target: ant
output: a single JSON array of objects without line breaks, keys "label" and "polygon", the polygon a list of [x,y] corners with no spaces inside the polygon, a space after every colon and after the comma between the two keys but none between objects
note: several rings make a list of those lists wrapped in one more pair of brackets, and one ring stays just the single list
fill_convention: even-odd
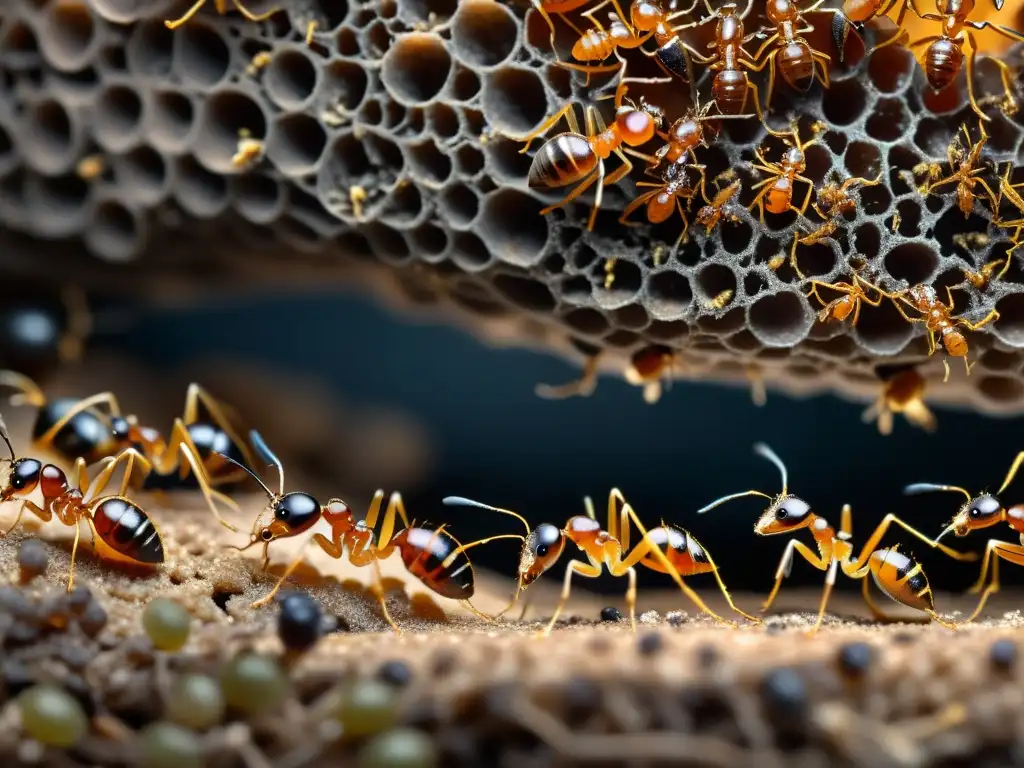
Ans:
[{"label": "ant", "polygon": [[[511,602],[498,616],[502,615],[515,605],[521,593],[555,564],[563,553],[567,538],[586,555],[588,562],[571,560],[566,569],[559,603],[541,635],[548,636],[568,602],[573,574],[597,579],[605,568],[614,577],[628,576],[626,599],[632,631],[636,630],[636,566],[641,565],[657,572],[668,574],[699,609],[721,623],[736,626],[712,611],[684,581],[683,577],[712,572],[730,608],[747,619],[759,623],[759,619],[745,613],[735,605],[719,574],[718,569],[705,549],[686,530],[663,523],[647,532],[632,507],[617,488],[609,493],[607,530],[602,529],[596,518],[593,504],[589,496],[584,499],[586,514],[571,517],[562,528],[545,522],[533,530],[522,516],[510,510],[495,507],[461,497],[446,497],[442,503],[453,506],[471,506],[516,517],[526,529],[526,536],[517,536],[523,543],[518,570],[517,588]],[[641,541],[630,550],[630,520],[641,533]]]},{"label": "ant", "polygon": [[[268,19],[280,10],[277,6],[263,13],[257,14],[248,10],[240,0],[231,0],[232,6],[247,19],[254,22],[260,22]],[[198,0],[184,15],[173,21],[169,20],[165,21],[166,28],[173,30],[187,22],[206,4],[207,0]],[[227,0],[213,0],[216,11],[221,16],[226,15],[229,9]]]},{"label": "ant", "polygon": [[1010,182],[1010,176],[1014,168],[1012,161],[1007,163],[1006,169],[1000,180],[1000,192],[994,203],[993,210],[995,214],[992,221],[994,225],[1003,228],[1011,228],[1015,230],[1011,238],[1013,245],[1006,253],[1006,265],[996,278],[1000,280],[1009,268],[1011,255],[1022,245],[1020,239],[1021,231],[1024,230],[1024,217],[1010,220],[1004,220],[999,217],[999,212],[1004,195],[1020,214],[1024,214],[1024,198],[1017,190],[1024,185],[1020,184],[1015,185]]},{"label": "ant", "polygon": [[1024,563],[1024,505],[1016,505],[1006,509],[998,498],[1013,480],[1024,461],[1024,450],[1015,458],[1001,486],[994,495],[984,492],[974,497],[963,487],[925,483],[917,483],[906,486],[903,493],[913,495],[934,491],[953,491],[963,494],[966,500],[950,523],[943,531],[937,541],[953,531],[957,537],[967,536],[970,532],[1005,522],[1021,537],[1021,543],[1017,544],[991,539],[987,543],[980,576],[968,592],[975,594],[981,591],[991,567],[991,580],[985,589],[975,610],[966,621],[971,622],[980,614],[989,596],[1000,590],[998,567],[1000,559],[1019,565]]},{"label": "ant", "polygon": [[934,181],[930,179],[922,186],[921,193],[926,196],[942,185],[955,183],[958,207],[966,219],[973,211],[976,195],[974,191],[975,185],[980,185],[988,196],[993,205],[998,209],[998,199],[986,180],[979,176],[986,171],[980,166],[982,150],[989,137],[983,123],[979,123],[980,136],[978,141],[972,145],[966,124],[962,124],[961,128],[967,145],[961,145],[959,132],[947,147],[947,159],[951,172],[949,176]]},{"label": "ant", "polygon": [[[634,167],[627,154],[653,164],[656,160],[633,149],[651,140],[663,121],[661,109],[642,100],[637,104],[625,98],[628,82],[666,82],[667,78],[633,79],[622,79],[615,91],[616,117],[611,128],[607,128],[595,107],[585,108],[585,134],[580,133],[571,102],[528,135],[521,153],[525,153],[534,139],[546,132],[564,117],[570,129],[570,133],[562,133],[548,140],[534,157],[528,174],[528,183],[531,188],[556,188],[579,182],[576,188],[558,203],[541,210],[542,215],[564,206],[578,197],[596,182],[598,186],[588,223],[588,230],[592,230],[602,201],[604,187],[620,182]],[[605,162],[614,152],[622,161],[622,165],[606,177]]]},{"label": "ant", "polygon": [[850,192],[858,187],[874,186],[880,184],[882,177],[880,173],[876,179],[870,180],[860,177],[851,177],[840,183],[830,181],[817,191],[816,201],[810,206],[823,221],[819,227],[803,237],[799,238],[799,244],[812,245],[832,236],[838,228],[845,214],[856,210],[857,201]]},{"label": "ant", "polygon": [[0,364],[38,376],[45,376],[58,364],[78,363],[82,360],[86,344],[94,332],[93,316],[85,293],[77,286],[65,285],[59,290],[59,299],[50,288],[27,291],[20,282],[18,295],[3,296],[3,308],[0,312]]},{"label": "ant", "polygon": [[936,418],[924,401],[926,383],[924,379],[913,365],[882,366],[876,371],[883,382],[880,393],[875,402],[863,412],[862,419],[866,424],[876,420],[879,433],[884,436],[891,435],[893,428],[894,414],[902,413],[909,422],[927,432],[934,432],[937,426]]},{"label": "ant", "polygon": [[[947,286],[948,305],[942,303],[933,287],[922,284],[918,284],[905,291],[900,291],[894,294],[887,294],[906,321],[913,323],[918,322],[925,323],[928,334],[929,356],[933,355],[939,347],[935,335],[940,333],[942,344],[948,356],[964,358],[966,374],[970,376],[971,366],[967,360],[968,344],[964,334],[958,330],[958,326],[962,326],[972,331],[976,331],[1001,317],[999,313],[994,307],[981,321],[972,322],[962,317],[951,317],[955,307],[951,288]],[[900,302],[904,303],[922,313],[921,317],[914,318],[907,315]],[[948,361],[944,357],[943,362],[945,372],[944,383],[948,381],[950,371]]]},{"label": "ant", "polygon": [[[594,26],[581,32],[571,51],[572,55],[577,61],[586,62],[587,66],[562,63],[563,67],[589,73],[607,72],[625,69],[625,63],[617,51],[638,48],[652,36],[653,32],[643,35],[637,35],[632,27],[624,21],[625,16],[616,0],[605,0],[594,8],[581,15],[593,22]],[[611,22],[606,30],[594,15],[597,11],[610,4],[616,8],[616,14],[609,14]],[[603,61],[615,53],[618,63],[610,65],[594,65],[594,63]],[[684,12],[666,18],[674,18]]]},{"label": "ant", "polygon": [[[920,13],[913,0],[906,0],[906,4],[901,10],[897,23],[901,24],[907,7],[923,20],[936,21],[942,24],[941,35],[928,36],[909,44],[911,49],[924,45],[928,46],[924,54],[925,72],[928,83],[933,90],[939,91],[950,85],[960,71],[965,59],[964,50],[965,45],[970,49],[966,57],[966,79],[969,101],[972,109],[984,122],[992,119],[983,112],[974,92],[974,69],[978,46],[972,30],[990,29],[994,32],[1016,42],[1024,42],[1024,35],[1008,28],[988,21],[973,21],[968,18],[975,6],[974,0],[936,0],[936,13]],[[1000,69],[1007,101],[1015,104],[1009,84],[1012,77],[1007,64],[996,57],[991,59]],[[893,43],[891,38],[875,48]]]},{"label": "ant", "polygon": [[807,527],[816,541],[818,555],[797,539],[790,540],[777,568],[774,585],[761,611],[769,610],[779,591],[783,580],[791,572],[794,550],[816,568],[826,572],[826,580],[816,622],[810,633],[815,633],[820,627],[839,568],[848,578],[863,579],[863,594],[868,605],[879,618],[888,618],[871,599],[866,578],[870,574],[879,588],[888,596],[901,604],[924,612],[944,626],[954,626],[941,619],[934,610],[934,598],[922,566],[896,547],[879,550],[875,549],[890,525],[895,524],[934,548],[939,549],[954,559],[967,561],[976,559],[976,554],[958,552],[930,539],[892,514],[888,513],[866,542],[856,559],[852,542],[852,512],[848,504],[842,508],[840,531],[835,531],[825,519],[813,513],[809,504],[788,491],[788,472],[782,460],[765,443],[755,443],[754,453],[772,462],[780,472],[782,480],[782,492],[774,497],[756,490],[750,490],[721,497],[697,511],[700,515],[730,500],[748,496],[759,496],[769,499],[771,503],[755,524],[755,532],[759,535],[790,534]]},{"label": "ant", "polygon": [[[640,206],[646,204],[646,216],[649,223],[657,225],[668,220],[677,209],[684,226],[673,248],[678,249],[679,245],[688,239],[689,223],[686,212],[699,189],[704,196],[705,166],[679,162],[670,164],[663,173],[661,182],[637,182],[636,187],[654,187],[651,191],[642,194],[631,202],[624,210],[620,218],[620,223],[626,223],[629,216]],[[687,172],[691,168],[697,170],[700,175],[699,183],[691,185]],[[683,203],[684,198],[687,202],[685,209]]]},{"label": "ant", "polygon": [[[556,51],[555,41],[556,31],[550,15],[557,15],[580,36],[584,34],[568,19],[566,15],[585,6],[591,0],[530,0],[533,7],[541,16],[549,27],[550,33],[549,39],[552,51]],[[616,0],[611,0],[619,12],[619,18],[625,18]]]},{"label": "ant", "polygon": [[678,353],[666,346],[654,344],[643,348],[634,353],[624,375],[626,382],[643,388],[643,398],[646,403],[653,405],[659,401],[664,389],[671,385],[671,376],[678,360]]},{"label": "ant", "polygon": [[[465,551],[475,546],[501,538],[518,537],[501,535],[462,545],[442,526],[410,524],[400,494],[393,492],[386,507],[378,536],[374,532],[384,499],[383,490],[376,491],[364,521],[355,521],[349,504],[338,498],[331,498],[323,505],[311,495],[296,491],[284,493],[284,469],[279,459],[268,447],[259,433],[253,429],[250,433],[251,443],[262,459],[276,468],[278,476],[278,492],[274,492],[249,468],[225,454],[223,458],[251,476],[268,496],[268,504],[253,523],[249,545],[233,548],[242,551],[262,542],[263,550],[261,569],[265,571],[269,565],[269,544],[279,539],[292,537],[309,531],[322,520],[329,526],[329,536],[316,531],[305,543],[297,558],[290,563],[271,591],[263,598],[252,603],[250,607],[255,608],[269,604],[304,558],[306,545],[315,544],[331,557],[339,559],[347,555],[349,562],[356,567],[371,565],[373,574],[373,589],[385,619],[395,631],[402,633],[388,612],[379,561],[387,559],[397,549],[408,571],[430,589],[443,597],[459,600],[475,614],[486,619],[490,618],[476,610],[470,600],[474,593],[474,572]],[[395,534],[396,513],[404,527]]]},{"label": "ant", "polygon": [[[828,67],[831,61],[830,57],[814,48],[800,35],[813,31],[814,27],[809,24],[801,26],[804,21],[803,15],[817,11],[839,14],[839,10],[819,8],[826,0],[817,0],[803,12],[799,10],[794,0],[767,0],[766,13],[768,20],[775,30],[764,42],[754,56],[754,61],[758,61],[769,46],[776,45],[759,69],[767,65],[769,70],[767,96],[765,106],[767,111],[774,91],[776,67],[787,84],[795,90],[805,93],[808,89],[816,76],[826,89],[830,86]],[[761,39],[768,27],[755,34]]]},{"label": "ant", "polygon": [[38,409],[32,432],[32,445],[37,450],[54,454],[69,462],[82,458],[87,466],[118,454],[125,449],[133,448],[147,459],[140,481],[132,486],[140,490],[164,491],[191,488],[188,477],[201,492],[218,521],[230,530],[237,530],[220,515],[215,500],[237,511],[237,503],[213,487],[236,482],[244,476],[222,461],[220,455],[227,452],[249,464],[252,460],[248,447],[236,434],[222,406],[196,383],[191,384],[187,391],[183,417],[175,420],[168,440],[154,428],[139,425],[135,416],[123,416],[116,396],[109,390],[83,399],[65,398],[49,400],[38,386],[27,377],[13,371],[0,371],[0,384],[19,391],[9,399],[12,405],[30,404]]},{"label": "ant", "polygon": [[[0,459],[0,502],[23,499],[15,521],[2,535],[7,535],[16,528],[27,509],[45,523],[56,517],[60,523],[75,527],[67,589],[70,593],[74,585],[74,568],[81,532],[80,523],[84,520],[88,523],[97,555],[104,559],[133,564],[158,565],[164,562],[165,556],[158,530],[148,515],[126,496],[136,462],[146,470],[150,462],[131,447],[114,457],[105,458],[107,465],[90,484],[84,459],[78,458],[75,463],[77,482],[72,486],[63,470],[52,464],[45,464],[32,457],[16,457],[4,420],[0,416],[0,436],[8,448],[10,458]],[[99,495],[108,484],[117,466],[124,461],[125,468],[118,495]],[[39,486],[43,497],[41,506],[26,498]]]},{"label": "ant", "polygon": [[647,34],[646,40],[653,36],[658,48],[653,54],[641,49],[644,54],[650,58],[655,58],[662,69],[670,75],[683,79],[693,87],[694,81],[690,59],[686,52],[692,50],[680,38],[678,31],[690,27],[673,28],[671,22],[677,18],[691,13],[697,5],[697,0],[685,10],[666,13],[656,0],[633,0],[630,10],[631,24],[639,31]]},{"label": "ant", "polygon": [[719,180],[726,177],[731,177],[735,175],[733,171],[729,170],[722,173],[714,182],[718,188],[716,195],[708,204],[699,209],[695,219],[697,223],[704,226],[706,234],[710,233],[718,223],[724,219],[734,222],[739,222],[740,218],[734,210],[733,198],[740,192],[742,184],[737,180],[723,188],[719,186]]},{"label": "ant", "polygon": [[[811,288],[807,296],[813,296],[822,307],[818,314],[818,321],[824,323],[833,321],[842,322],[852,315],[851,324],[856,327],[863,302],[878,308],[887,295],[881,288],[861,277],[855,270],[850,282],[841,281],[833,283],[828,283],[814,279],[810,280]],[[796,246],[803,241],[799,239],[799,233],[795,233],[790,258],[791,265],[802,281],[806,279],[798,267],[796,259]],[[819,288],[826,288],[837,292],[842,295],[828,302],[820,296]],[[866,289],[872,289],[879,295],[873,300]]]},{"label": "ant", "polygon": [[[760,224],[765,225],[764,213],[766,207],[769,213],[781,214],[792,210],[803,216],[810,203],[814,188],[813,182],[803,174],[806,167],[805,150],[819,141],[819,135],[828,127],[818,121],[811,126],[812,138],[802,143],[799,138],[797,124],[794,122],[789,133],[792,137],[792,141],[785,137],[784,142],[788,148],[784,153],[779,163],[772,163],[765,159],[761,146],[754,150],[758,163],[750,163],[751,168],[771,174],[769,178],[763,180],[754,185],[753,190],[760,190],[747,210],[758,207],[760,215]],[[802,181],[808,185],[807,193],[801,206],[797,208],[793,206],[794,181]],[[786,135],[769,129],[769,133],[776,136]]]},{"label": "ant", "polygon": [[739,6],[734,3],[726,3],[714,11],[707,0],[703,0],[710,16],[685,28],[689,28],[705,24],[712,20],[717,20],[715,39],[706,46],[714,51],[713,55],[705,56],[690,46],[683,45],[690,56],[716,73],[712,82],[712,98],[721,113],[738,116],[745,110],[748,94],[753,93],[753,104],[759,120],[763,121],[758,89],[748,76],[746,70],[758,72],[764,69],[765,64],[758,65],[743,48],[744,43],[753,38],[757,33],[744,36],[743,20],[750,12],[753,0],[749,0],[743,12],[737,13]]},{"label": "ant", "polygon": [[990,261],[985,264],[978,271],[964,269],[965,280],[978,290],[985,290],[990,284],[993,279],[998,280],[1002,278],[1008,270],[1011,263],[1009,253],[1013,251],[1012,247],[1004,258]]}]

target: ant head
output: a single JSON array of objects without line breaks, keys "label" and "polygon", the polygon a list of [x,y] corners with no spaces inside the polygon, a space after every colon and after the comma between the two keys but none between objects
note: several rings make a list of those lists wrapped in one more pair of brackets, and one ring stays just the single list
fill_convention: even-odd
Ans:
[{"label": "ant head", "polygon": [[0,459],[0,501],[6,501],[18,496],[25,496],[34,491],[39,482],[42,466],[41,462],[33,458],[17,458],[8,434],[6,423],[0,415],[0,437],[6,445],[9,452],[10,458]]},{"label": "ant head", "polygon": [[624,143],[630,146],[639,146],[651,140],[662,123],[662,115],[660,108],[648,109],[648,105],[641,99],[639,106],[627,101],[616,111],[616,123]]},{"label": "ant head", "polygon": [[755,532],[760,535],[771,535],[795,531],[808,526],[812,518],[810,505],[802,499],[793,495],[784,495],[777,498],[765,511],[755,525]]},{"label": "ant head", "polygon": [[294,536],[311,528],[321,518],[321,508],[319,502],[309,494],[298,492],[293,492],[280,496],[271,496],[270,502],[259,518],[264,519],[269,512],[273,517],[267,524],[258,526],[257,539],[268,543],[276,539]]},{"label": "ant head", "polygon": [[115,416],[110,420],[111,428],[111,435],[115,441],[122,444],[126,444],[130,443],[131,437],[132,425],[128,418],[120,416]]},{"label": "ant head", "polygon": [[904,495],[914,495],[937,491],[950,491],[962,494],[967,499],[949,524],[935,541],[940,540],[952,531],[957,536],[965,536],[971,531],[995,525],[1005,519],[1006,512],[996,495],[985,493],[973,496],[963,487],[927,483],[916,483],[904,487]]},{"label": "ant head", "polygon": [[518,571],[520,588],[525,587],[532,583],[547,571],[559,558],[564,550],[565,542],[565,532],[556,526],[546,523],[540,525],[527,536],[523,544]]}]

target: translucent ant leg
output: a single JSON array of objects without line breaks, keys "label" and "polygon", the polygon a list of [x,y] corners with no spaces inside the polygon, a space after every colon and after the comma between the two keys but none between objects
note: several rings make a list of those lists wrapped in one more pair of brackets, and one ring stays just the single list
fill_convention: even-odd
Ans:
[{"label": "translucent ant leg", "polygon": [[972,552],[964,553],[953,549],[936,540],[929,537],[903,521],[890,512],[883,519],[862,547],[861,555],[855,560],[850,563],[850,567],[859,569],[865,567],[891,523],[897,525],[932,548],[937,549],[953,559],[964,562],[971,562],[978,559],[977,553]]},{"label": "translucent ant leg", "polygon": [[814,634],[820,629],[823,619],[829,598],[834,587],[839,564],[839,561],[833,557],[828,567],[818,613],[815,623],[807,634]]},{"label": "translucent ant leg", "polygon": [[832,59],[826,54],[812,50],[812,60],[817,63],[814,72],[815,75],[826,89],[830,87],[830,78],[828,70],[828,66]]},{"label": "translucent ant leg", "polygon": [[26,404],[41,408],[46,405],[47,399],[45,394],[34,381],[22,374],[11,370],[0,371],[0,386],[7,387],[17,390],[18,394],[12,395],[9,399],[10,405],[17,406]]},{"label": "translucent ant leg", "polygon": [[228,412],[222,404],[197,383],[191,383],[187,389],[182,421],[186,427],[199,421],[200,412],[199,407],[203,407],[209,415],[214,424],[226,434],[233,444],[238,447],[247,465],[251,467],[256,465],[247,442],[235,430],[229,417]]},{"label": "translucent ant leg", "polygon": [[153,466],[148,459],[133,448],[129,448],[122,451],[115,457],[105,458],[105,466],[87,487],[80,489],[86,499],[93,500],[106,488],[119,464],[125,463],[124,473],[119,491],[119,495],[123,496],[127,494],[134,472],[136,460],[141,466],[141,470],[144,475],[148,475],[152,471]]},{"label": "translucent ant leg", "polygon": [[[540,636],[546,636],[550,634],[558,618],[563,611],[570,595],[572,574],[577,573],[586,578],[596,578],[600,576],[603,570],[601,566],[576,560],[572,560],[567,566],[563,582],[563,586],[559,601],[553,614],[545,628],[540,632]],[[631,616],[634,622],[633,626],[635,631],[635,617]]]},{"label": "translucent ant leg", "polygon": [[962,318],[958,318],[958,321],[973,331],[977,330],[998,319],[1000,316],[998,310],[993,309],[981,320],[976,322],[972,322]]},{"label": "translucent ant leg", "polygon": [[965,622],[973,622],[981,612],[989,597],[1000,590],[997,565],[999,558],[1018,565],[1024,565],[1024,546],[998,541],[990,541],[988,547],[994,556],[992,567],[992,577],[991,581],[984,591],[974,612],[967,618]]},{"label": "translucent ant leg", "polygon": [[537,384],[535,388],[535,395],[543,399],[558,400],[576,396],[587,397],[593,394],[597,386],[598,374],[598,355],[588,357],[582,376],[575,381],[560,385]]},{"label": "translucent ant leg", "polygon": [[257,22],[267,20],[281,9],[275,7],[261,14],[255,14],[247,9],[242,3],[241,0],[232,0],[235,7],[244,17],[251,21]]},{"label": "translucent ant leg", "polygon": [[762,613],[768,612],[780,591],[783,580],[790,575],[792,567],[794,550],[800,553],[803,558],[816,569],[826,570],[830,563],[801,542],[795,539],[790,539],[777,568],[773,588],[761,608]]},{"label": "translucent ant leg", "polygon": [[[75,533],[70,559],[69,574],[68,578],[67,591],[69,594],[73,589],[76,558],[81,535],[81,527],[77,519],[74,521]],[[93,522],[90,520],[90,528]],[[93,534],[95,539],[95,531]]]},{"label": "translucent ant leg", "polygon": [[34,514],[44,522],[49,522],[53,516],[49,510],[41,507],[29,500],[24,500],[21,506],[13,524],[2,534],[4,538],[11,533],[19,524],[26,510]]},{"label": "translucent ant leg", "polygon": [[979,576],[975,583],[967,590],[967,594],[978,594],[982,589],[986,582],[990,567],[994,562],[998,563],[998,558],[993,558],[993,547],[999,544],[1006,543],[996,540],[989,540],[987,543]]},{"label": "translucent ant leg", "polygon": [[534,140],[544,134],[553,127],[564,117],[572,133],[579,133],[579,127],[573,112],[573,104],[569,103],[543,122],[533,131],[527,134],[522,140],[524,144],[523,148],[518,153],[525,154]]},{"label": "translucent ant leg", "polygon": [[182,16],[175,21],[165,20],[165,26],[169,29],[175,29],[190,20],[202,7],[205,4],[206,0],[197,0],[197,2]]},{"label": "translucent ant leg", "polygon": [[113,416],[120,416],[120,407],[115,395],[109,391],[96,394],[79,401],[64,414],[42,435],[32,442],[36,445],[48,449],[56,435],[73,419],[79,414],[101,404],[106,404]]}]

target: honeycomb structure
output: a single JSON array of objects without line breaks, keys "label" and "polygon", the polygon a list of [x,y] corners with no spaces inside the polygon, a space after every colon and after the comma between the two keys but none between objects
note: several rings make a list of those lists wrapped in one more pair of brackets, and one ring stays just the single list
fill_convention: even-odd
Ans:
[{"label": "honeycomb structure", "polygon": [[[827,390],[860,398],[876,396],[880,367],[921,363],[927,379],[942,378],[941,352],[928,360],[924,328],[905,321],[889,302],[863,309],[858,325],[817,322],[819,306],[788,264],[778,266],[797,229],[808,232],[819,220],[769,215],[765,226],[745,210],[707,235],[701,227],[675,252],[678,221],[654,227],[618,223],[640,174],[607,191],[595,231],[585,232],[589,198],[543,217],[539,211],[568,190],[534,191],[526,184],[532,153],[520,154],[523,137],[568,101],[591,104],[601,83],[557,65],[544,21],[530,6],[483,0],[283,0],[281,12],[258,24],[209,5],[176,31],[165,28],[189,3],[128,0],[13,0],[0,7],[0,248],[7,277],[61,271],[102,287],[233,285],[361,277],[419,307],[456,317],[492,338],[585,358],[599,352],[602,369],[622,372],[633,354],[655,344],[681,351],[679,376],[730,381],[754,375],[796,394]],[[1008,243],[981,202],[966,218],[957,207],[953,184],[924,199],[915,186],[913,168],[940,161],[963,122],[978,136],[961,75],[955,87],[935,97],[909,51],[893,45],[868,56],[833,57],[831,87],[797,95],[778,82],[771,109],[780,128],[789,113],[800,115],[804,136],[814,120],[828,125],[819,143],[807,150],[808,175],[818,186],[833,173],[883,179],[859,193],[859,207],[832,239],[798,252],[803,272],[822,281],[848,280],[853,256],[888,290],[921,282],[956,287],[957,312],[977,321],[995,305],[1001,319],[968,337],[975,369],[969,378],[958,364],[948,385],[931,385],[928,398],[995,413],[1024,410],[1024,279],[1018,255],[1005,278],[979,290],[965,281],[963,269],[976,270],[1005,253]],[[737,169],[745,185],[740,200],[749,203],[757,176],[746,167],[761,142],[774,161],[783,147],[754,119],[729,122],[698,156],[711,178],[727,168]],[[1024,139],[1022,115],[1004,116],[991,103],[986,177],[995,185],[1004,162],[1018,159]],[[652,94],[674,119],[688,107],[689,89],[681,81]],[[979,94],[999,94],[997,71],[980,61]],[[828,52],[827,16],[817,16],[814,43]],[[572,31],[559,20],[558,55],[567,60]],[[1002,58],[1017,68],[1022,54],[1015,48]],[[719,309],[712,302],[728,290],[733,298]],[[247,5],[256,14],[270,8],[263,0]]]}]

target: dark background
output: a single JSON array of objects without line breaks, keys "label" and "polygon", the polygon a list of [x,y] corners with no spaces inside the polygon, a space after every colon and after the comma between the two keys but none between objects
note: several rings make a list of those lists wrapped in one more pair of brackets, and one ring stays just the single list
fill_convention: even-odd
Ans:
[{"label": "dark background", "polygon": [[[753,407],[746,389],[678,382],[656,406],[645,405],[638,389],[616,379],[604,378],[591,398],[555,402],[538,399],[532,389],[538,381],[558,383],[576,376],[578,369],[555,358],[519,350],[489,348],[462,331],[412,322],[362,297],[333,294],[326,296],[250,296],[177,311],[142,312],[128,330],[102,337],[95,344],[129,353],[156,369],[172,370],[196,357],[265,362],[269,369],[323,377],[351,408],[388,406],[416,419],[426,428],[436,454],[428,480],[418,487],[400,489],[414,518],[451,521],[462,541],[513,529],[514,521],[473,510],[454,510],[439,504],[445,494],[463,495],[521,511],[530,521],[559,523],[583,511],[582,496],[592,494],[601,512],[611,486],[618,486],[650,526],[662,518],[689,530],[710,550],[731,589],[766,592],[786,538],[757,538],[752,527],[765,502],[756,498],[738,500],[700,517],[693,511],[720,495],[752,488],[775,494],[781,486],[775,467],[751,454],[752,442],[766,440],[790,466],[791,488],[836,525],[843,502],[853,505],[855,541],[863,541],[886,512],[895,512],[930,535],[937,535],[963,500],[956,493],[903,498],[900,488],[912,481],[929,481],[996,490],[1017,451],[1024,448],[1020,419],[996,419],[965,412],[938,410],[939,430],[931,437],[898,419],[893,436],[883,437],[859,418],[864,406],[824,396],[797,400],[770,391],[766,408]],[[936,590],[965,588],[977,575],[977,565],[955,563],[895,528],[885,543],[900,543],[922,561]],[[498,543],[476,550],[474,561],[513,574],[518,553],[515,544]],[[824,574],[797,562],[790,583],[821,584]],[[978,532],[967,539],[948,538],[953,547],[983,550],[987,536]],[[608,592],[625,586],[608,576],[592,585]],[[645,573],[640,584],[668,584],[665,576]],[[1022,497],[1024,477],[1005,496],[1009,503]],[[1005,583],[1020,583],[1019,569],[1005,567]],[[1014,538],[1006,526],[990,529],[998,538]],[[712,587],[708,577],[695,577],[694,585]],[[258,427],[259,414],[247,414]]]}]

